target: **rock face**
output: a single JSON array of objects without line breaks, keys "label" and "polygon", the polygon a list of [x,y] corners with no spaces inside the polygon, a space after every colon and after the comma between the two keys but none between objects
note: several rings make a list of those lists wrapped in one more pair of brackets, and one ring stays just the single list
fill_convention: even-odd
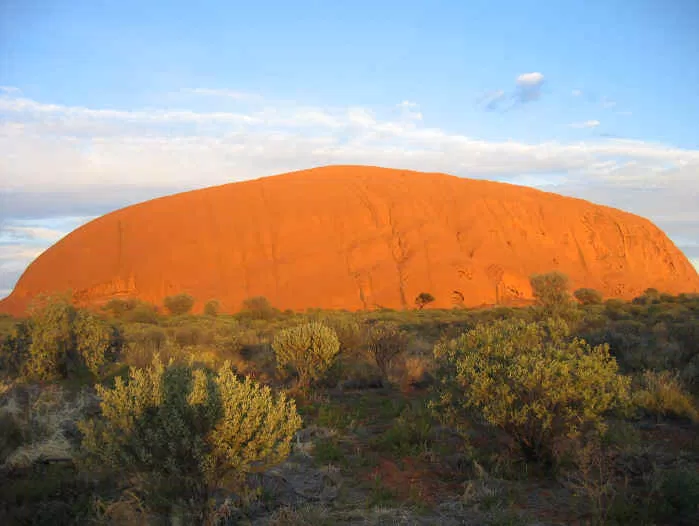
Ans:
[{"label": "rock face", "polygon": [[262,295],[280,309],[330,308],[359,309],[412,307],[419,292],[429,292],[437,299],[431,306],[525,303],[531,297],[530,274],[557,270],[569,275],[573,288],[592,287],[609,297],[632,298],[651,286],[668,293],[699,292],[699,276],[687,259],[661,231],[647,220],[618,210],[524,187],[444,175],[359,166],[332,166],[225,185],[156,199],[110,213],[82,226],[49,248],[28,267],[11,296],[0,304],[0,311],[21,314],[32,298],[42,292],[72,290],[77,302],[97,304],[116,297],[136,297],[158,304],[168,295],[185,292],[197,298],[196,310],[208,299],[217,298],[225,311],[237,311],[245,298]]}]

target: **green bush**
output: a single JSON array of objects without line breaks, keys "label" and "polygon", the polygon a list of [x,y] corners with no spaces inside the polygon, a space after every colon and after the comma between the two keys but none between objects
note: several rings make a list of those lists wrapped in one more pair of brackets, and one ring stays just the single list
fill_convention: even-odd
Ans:
[{"label": "green bush", "polygon": [[29,357],[29,348],[31,344],[31,322],[24,320],[15,324],[10,334],[5,338],[0,346],[0,371],[13,377],[18,376],[22,374],[24,365],[27,361]]},{"label": "green bush", "polygon": [[569,337],[569,327],[561,319],[552,319],[534,324],[518,320],[506,320],[487,325],[481,324],[454,340],[435,346],[436,359],[447,363],[443,368],[445,387],[439,407],[445,410],[455,407],[505,431],[516,441],[528,459],[552,463],[555,442],[562,437],[573,437],[588,427],[604,431],[603,416],[608,410],[628,404],[629,379],[618,374],[617,362],[609,355],[608,346],[602,345],[592,348],[583,340]]},{"label": "green bush", "polygon": [[78,311],[73,321],[73,327],[76,349],[78,354],[87,368],[96,376],[102,372],[103,367],[110,357],[109,354],[114,347],[115,339],[119,337],[114,327],[107,324],[99,317],[87,311]]},{"label": "green bush", "polygon": [[634,394],[633,399],[636,405],[650,414],[658,416],[670,416],[689,419],[694,422],[699,422],[699,412],[692,398],[684,390],[677,375],[666,371],[661,372],[645,371],[640,380],[640,388]]},{"label": "green bush", "polygon": [[65,300],[53,298],[32,311],[30,341],[28,349],[28,358],[24,366],[24,373],[27,377],[38,380],[50,380],[67,376],[82,367],[86,367],[95,375],[99,375],[106,362],[111,358],[110,353],[118,350],[120,339],[118,330],[91,312],[76,309]]},{"label": "green bush", "polygon": [[163,305],[170,314],[176,316],[187,314],[190,312],[194,304],[194,298],[187,294],[177,294],[179,295],[169,296],[163,299]]},{"label": "green bush", "polygon": [[269,387],[259,385],[250,379],[239,380],[227,362],[218,372],[171,364],[165,366],[156,358],[151,366],[145,369],[131,367],[128,382],[118,377],[112,389],[96,385],[101,401],[101,417],[80,423],[84,447],[89,459],[111,466],[144,482],[142,488],[154,508],[169,509],[174,506],[189,507],[191,522],[203,521],[211,512],[209,503],[214,491],[221,488],[242,489],[248,474],[263,471],[283,461],[289,455],[291,439],[302,424],[294,403],[282,394],[274,396]]},{"label": "green bush", "polygon": [[255,296],[247,299],[243,301],[243,309],[242,314],[252,319],[261,320],[269,320],[275,317],[278,311],[274,308],[266,297],[262,296]]},{"label": "green bush", "polygon": [[537,304],[543,311],[545,316],[564,316],[569,313],[571,305],[571,300],[569,292],[569,279],[565,274],[558,272],[551,272],[543,274],[536,274],[530,277],[530,282],[533,294]]},{"label": "green bush", "polygon": [[598,291],[594,289],[590,288],[583,288],[577,289],[574,293],[574,297],[583,305],[597,305],[602,304],[603,300],[602,294]]},{"label": "green bush", "polygon": [[205,315],[214,317],[217,316],[220,310],[220,303],[216,300],[210,300],[204,305],[204,309],[203,311]]},{"label": "green bush", "polygon": [[417,296],[415,300],[415,304],[421,311],[426,305],[435,301],[435,297],[431,294],[426,292],[422,292]]},{"label": "green bush", "polygon": [[50,380],[67,375],[75,359],[74,350],[73,324],[76,314],[75,308],[66,301],[54,298],[33,310],[32,315],[32,322],[31,343],[29,347],[29,358],[25,365],[25,375],[30,378],[38,380]]},{"label": "green bush", "polygon": [[332,365],[334,360],[340,349],[340,344],[335,332],[324,324],[316,322],[311,322],[296,327],[283,330],[275,336],[272,346],[276,357],[278,369],[283,370],[290,366],[297,374],[299,387],[305,389],[309,387],[311,383],[320,379]]},{"label": "green bush", "polygon": [[132,323],[145,323],[153,325],[157,325],[160,321],[157,309],[154,305],[143,302],[137,302],[134,307],[125,313],[123,317],[124,321]]},{"label": "green bush", "polygon": [[389,323],[378,323],[369,329],[367,339],[367,346],[370,353],[372,355],[384,378],[387,377],[389,367],[397,357],[404,353],[407,348],[408,340],[407,334],[399,328],[397,324],[388,322]]}]

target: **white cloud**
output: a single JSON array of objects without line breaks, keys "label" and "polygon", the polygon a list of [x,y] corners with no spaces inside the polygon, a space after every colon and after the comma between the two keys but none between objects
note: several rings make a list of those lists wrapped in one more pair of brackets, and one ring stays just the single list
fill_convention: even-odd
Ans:
[{"label": "white cloud", "polygon": [[45,249],[31,246],[19,245],[13,245],[11,246],[0,246],[0,270],[4,270],[10,267],[12,267],[14,262],[26,263],[38,257]]},{"label": "white cloud", "polygon": [[516,80],[516,83],[521,86],[534,86],[542,83],[544,78],[543,74],[539,72],[532,72],[530,73],[524,73],[519,75]]},{"label": "white cloud", "polygon": [[578,89],[573,89],[571,93],[572,96],[577,97],[581,96],[583,92],[582,91]]},{"label": "white cloud", "polygon": [[570,127],[575,128],[594,128],[599,126],[601,121],[597,120],[586,120],[588,121],[574,123],[570,124]]},{"label": "white cloud", "polygon": [[536,72],[520,74],[516,79],[517,89],[514,98],[517,103],[523,104],[537,100],[540,98],[544,78],[543,74]]},{"label": "white cloud", "polygon": [[0,240],[2,237],[15,238],[20,238],[37,240],[42,241],[49,241],[53,242],[58,240],[65,235],[66,232],[50,228],[33,226],[17,226],[11,225],[0,228]]}]

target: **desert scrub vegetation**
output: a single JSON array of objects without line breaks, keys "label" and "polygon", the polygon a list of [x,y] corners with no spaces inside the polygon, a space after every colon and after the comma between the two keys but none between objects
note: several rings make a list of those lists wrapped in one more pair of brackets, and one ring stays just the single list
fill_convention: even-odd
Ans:
[{"label": "desert scrub vegetation", "polygon": [[188,314],[193,308],[195,300],[191,295],[185,294],[179,294],[165,297],[162,303],[170,315],[177,316]]},{"label": "desert scrub vegetation", "polygon": [[673,374],[669,371],[656,372],[652,371],[645,371],[639,378],[639,387],[634,393],[634,401],[637,406],[648,414],[658,417],[686,418],[695,423],[699,423],[699,411],[693,399],[684,389],[677,373]]},{"label": "desert scrub vegetation", "polygon": [[2,343],[0,353],[0,368],[10,375],[22,376],[32,380],[55,380],[88,372],[95,376],[101,375],[106,365],[115,359],[120,351],[121,341],[119,332],[115,326],[91,312],[74,308],[69,302],[59,298],[43,302],[34,308],[29,319],[19,322],[14,330]]},{"label": "desert scrub vegetation", "polygon": [[454,406],[504,431],[516,441],[527,459],[553,463],[556,439],[572,438],[589,428],[604,430],[605,412],[628,404],[630,380],[618,373],[618,367],[605,345],[591,347],[583,340],[570,337],[568,326],[561,319],[550,319],[543,322],[503,321],[477,327],[458,338],[435,347],[435,357],[446,362],[451,371],[445,378],[446,387],[440,402]]},{"label": "desert scrub vegetation", "polygon": [[366,339],[369,352],[375,361],[384,379],[388,379],[388,372],[390,367],[394,361],[403,355],[407,348],[409,338],[407,333],[399,328],[395,323],[386,322],[376,324],[369,328]]},{"label": "desert scrub vegetation", "polygon": [[309,388],[312,383],[320,379],[328,371],[340,349],[340,343],[335,332],[324,324],[317,322],[310,322],[296,327],[282,330],[275,338],[272,345],[276,358],[278,367],[282,372],[289,368],[297,375],[298,385],[302,390]]},{"label": "desert scrub vegetation", "polygon": [[83,448],[89,456],[118,470],[138,476],[139,485],[151,506],[169,513],[173,507],[187,509],[189,520],[206,524],[212,512],[211,499],[216,489],[225,488],[240,491],[248,474],[263,471],[283,461],[289,453],[291,440],[301,424],[294,402],[282,394],[274,395],[269,387],[260,385],[248,378],[240,381],[227,363],[216,372],[171,363],[166,366],[156,358],[149,368],[131,368],[127,382],[118,377],[113,388],[97,386],[97,392],[101,399],[101,417],[79,423],[83,436]]},{"label": "desert scrub vegetation", "polygon": [[[632,301],[608,300],[598,304],[596,291],[577,292],[560,312],[568,328],[548,318],[545,304],[519,307],[390,310],[281,312],[262,300],[237,313],[173,314],[137,300],[115,299],[99,311],[56,311],[54,330],[48,330],[36,341],[57,341],[68,355],[54,355],[69,373],[40,378],[24,376],[34,329],[41,324],[41,310],[22,320],[0,317],[0,380],[0,434],[0,524],[158,524],[170,522],[268,524],[285,517],[290,521],[322,520],[329,524],[401,522],[407,524],[698,524],[696,471],[699,466],[698,424],[692,420],[699,390],[699,294],[671,296],[651,289]],[[290,454],[268,470],[262,460],[244,477],[203,473],[200,459],[214,454],[213,430],[222,422],[222,403],[216,379],[225,362],[238,384],[269,390],[272,401],[294,392],[301,428],[289,442]],[[296,389],[280,371],[274,341],[312,323],[324,326],[336,335],[338,351],[306,391]],[[382,327],[399,334],[404,348],[386,369],[387,383],[371,352],[369,335]],[[162,381],[173,388],[147,390],[151,396],[173,397],[161,407],[143,407],[124,394],[130,384],[147,386],[155,355],[161,357]],[[95,376],[82,356],[100,348],[106,333],[85,339],[81,352],[74,337],[83,321],[112,329],[114,342]],[[125,427],[107,419],[95,383],[110,393],[123,384],[119,402],[133,401]],[[90,438],[75,425],[76,420],[116,435],[112,442]],[[179,456],[186,450],[189,456],[174,468],[174,484],[167,483],[168,455]],[[130,440],[148,440],[150,459],[142,459]],[[528,457],[519,435],[543,447]],[[282,372],[300,376],[292,362]],[[70,338],[60,339],[67,318]],[[206,392],[206,402],[192,405],[195,398]],[[615,412],[626,407],[630,396],[633,411]],[[131,381],[138,370],[142,383]],[[233,446],[244,455],[246,445]]]}]

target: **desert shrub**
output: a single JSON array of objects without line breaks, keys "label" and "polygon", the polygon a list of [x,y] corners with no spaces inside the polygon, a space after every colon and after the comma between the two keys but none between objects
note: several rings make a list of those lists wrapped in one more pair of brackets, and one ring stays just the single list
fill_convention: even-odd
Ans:
[{"label": "desert shrub", "polygon": [[582,288],[576,290],[573,295],[582,305],[597,305],[602,303],[603,299],[602,294],[598,291],[594,289],[588,288]]},{"label": "desert shrub", "polygon": [[28,359],[29,355],[29,349],[31,342],[31,325],[29,321],[24,320],[15,324],[9,335],[5,337],[0,347],[0,371],[13,377],[20,375],[24,365]]},{"label": "desert shrub", "polygon": [[154,305],[143,302],[137,302],[134,307],[125,313],[123,317],[124,321],[132,323],[145,323],[154,325],[158,324],[160,320],[157,309]]},{"label": "desert shrub", "polygon": [[243,307],[242,314],[247,317],[258,320],[269,320],[275,317],[277,311],[271,304],[267,298],[263,296],[255,296],[247,299],[243,301]]},{"label": "desert shrub", "polygon": [[23,385],[19,384],[8,390],[0,399],[0,416],[3,425],[1,435],[6,431],[10,434],[12,441],[5,441],[5,449],[3,453],[5,466],[15,468],[27,468],[40,461],[50,459],[55,460],[60,459],[69,460],[73,458],[77,444],[73,439],[76,422],[83,416],[91,401],[90,395],[85,391],[72,395],[60,386],[52,385],[41,387],[34,385]]},{"label": "desert shrub", "polygon": [[32,311],[30,341],[28,349],[28,358],[24,366],[24,373],[27,377],[38,380],[49,380],[66,376],[85,367],[96,376],[100,374],[104,365],[117,353],[121,344],[120,334],[116,328],[91,312],[76,309],[65,300],[53,298]]},{"label": "desert shrub", "polygon": [[415,300],[415,304],[418,308],[418,309],[422,310],[426,305],[435,301],[435,297],[431,294],[426,292],[422,292],[417,296]]},{"label": "desert shrub", "polygon": [[78,354],[88,369],[95,375],[99,375],[110,357],[110,351],[115,350],[119,345],[118,341],[119,335],[115,328],[109,325],[96,315],[86,311],[78,311],[73,321],[73,327],[76,349]]},{"label": "desert shrub", "polygon": [[29,358],[25,365],[25,373],[28,377],[39,380],[50,380],[62,376],[67,376],[70,360],[74,359],[74,351],[73,324],[76,314],[75,308],[64,300],[55,299],[35,309],[32,313],[32,324],[31,343],[29,347]]},{"label": "desert shrub", "polygon": [[285,459],[289,453],[291,439],[302,424],[294,403],[283,395],[274,396],[269,387],[260,385],[248,378],[240,381],[227,363],[216,372],[173,364],[165,366],[156,358],[151,366],[145,369],[131,368],[127,382],[118,377],[113,388],[96,386],[101,402],[101,417],[79,423],[84,436],[82,445],[91,459],[118,469],[126,474],[139,476],[151,507],[170,510],[175,505],[189,508],[193,521],[203,520],[210,515],[209,501],[214,491],[221,488],[242,489],[247,474],[263,471]]},{"label": "desert shrub", "polygon": [[138,300],[132,298],[124,299],[115,298],[110,300],[102,306],[102,310],[106,313],[116,318],[122,318],[129,312],[135,308],[139,304]]},{"label": "desert shrub", "polygon": [[216,300],[208,300],[204,306],[204,310],[203,311],[205,315],[214,317],[217,316],[220,310],[220,303]]},{"label": "desert shrub", "polygon": [[163,298],[163,304],[169,314],[176,316],[187,314],[190,312],[194,304],[194,299],[191,295],[185,294],[179,294]]},{"label": "desert shrub", "polygon": [[667,371],[659,372],[645,371],[640,379],[640,387],[634,394],[633,399],[636,405],[648,413],[660,417],[670,416],[689,419],[695,422],[699,422],[699,412],[692,398],[684,390],[677,375]]},{"label": "desert shrub", "polygon": [[322,323],[335,331],[340,344],[340,353],[346,355],[351,355],[355,354],[361,350],[364,344],[364,337],[361,324],[353,318],[346,316],[329,316],[321,319]]},{"label": "desert shrub", "polygon": [[367,339],[367,347],[371,355],[372,355],[384,378],[386,378],[388,373],[388,369],[395,359],[405,352],[407,348],[408,340],[407,334],[399,328],[397,324],[388,322],[390,323],[379,323],[371,327],[368,332]]},{"label": "desert shrub", "polygon": [[334,331],[322,323],[311,322],[296,327],[283,330],[275,337],[272,346],[276,357],[278,369],[283,370],[290,366],[297,374],[299,387],[303,389],[309,387],[311,383],[320,379],[331,366],[340,349],[340,343]]},{"label": "desert shrub", "polygon": [[571,302],[569,290],[569,279],[565,274],[558,272],[550,272],[543,274],[536,274],[531,276],[530,281],[533,294],[537,304],[543,311],[545,316],[549,317],[554,316],[564,316],[570,313]]},{"label": "desert shrub", "polygon": [[437,407],[447,411],[452,406],[505,431],[514,439],[528,459],[552,463],[555,442],[559,439],[576,436],[585,429],[604,430],[603,415],[609,410],[627,404],[629,380],[618,374],[618,367],[605,344],[591,348],[584,340],[570,337],[568,325],[558,318],[538,323],[510,320],[480,325],[450,342],[438,344],[435,348],[436,358],[447,365],[442,370],[446,386]]}]

